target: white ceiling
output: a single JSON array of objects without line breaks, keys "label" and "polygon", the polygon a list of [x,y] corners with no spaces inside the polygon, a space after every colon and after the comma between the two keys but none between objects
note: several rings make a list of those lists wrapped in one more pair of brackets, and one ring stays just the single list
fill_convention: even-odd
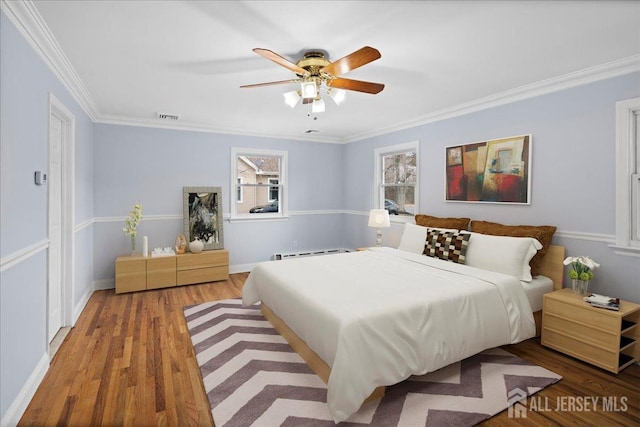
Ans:
[{"label": "white ceiling", "polygon": [[[335,142],[350,141],[455,114],[581,81],[640,69],[640,1],[247,1],[36,1],[26,3],[44,31],[50,31],[71,74],[78,73],[70,83],[93,119],[99,122],[168,126],[233,133]],[[308,106],[287,107],[281,94],[296,85],[281,85],[240,90],[240,85],[296,78],[293,73],[251,52],[254,47],[268,48],[296,63],[306,49],[323,49],[333,61],[367,45],[379,49],[382,58],[343,76],[386,84],[385,89],[377,95],[349,92],[346,102],[338,107],[327,98],[327,111],[308,118]],[[179,122],[169,123],[155,118],[157,112],[180,115]],[[308,128],[320,131],[306,135]]]}]

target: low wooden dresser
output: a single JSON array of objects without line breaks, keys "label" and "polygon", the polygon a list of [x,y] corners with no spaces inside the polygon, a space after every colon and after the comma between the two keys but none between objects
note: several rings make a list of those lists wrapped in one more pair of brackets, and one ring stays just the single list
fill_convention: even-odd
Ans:
[{"label": "low wooden dresser", "polygon": [[120,293],[162,288],[191,284],[226,280],[229,276],[229,258],[227,250],[221,249],[201,252],[197,254],[189,253],[158,257],[144,257],[139,255],[119,256],[115,262],[115,283],[116,293]]},{"label": "low wooden dresser", "polygon": [[541,341],[542,345],[549,347],[616,374],[626,367],[640,359],[640,325],[640,304],[624,301],[620,301],[620,311],[616,311],[593,307],[582,299],[585,295],[575,294],[571,289],[565,288],[544,295]]}]

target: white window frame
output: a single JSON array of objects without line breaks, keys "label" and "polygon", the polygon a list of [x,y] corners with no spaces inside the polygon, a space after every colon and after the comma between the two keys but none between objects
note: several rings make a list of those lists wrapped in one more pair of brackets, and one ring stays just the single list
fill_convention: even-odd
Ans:
[{"label": "white window frame", "polygon": [[614,248],[616,253],[640,257],[640,130],[640,97],[616,102],[616,244],[610,246]]},{"label": "white window frame", "polygon": [[[374,187],[373,208],[380,209],[384,209],[384,191],[382,187],[383,181],[383,157],[386,155],[410,151],[415,151],[416,155],[416,181],[414,194],[415,210],[419,212],[419,207],[420,165],[419,140],[409,142],[390,146],[381,147],[374,150],[374,169],[375,173],[374,180]],[[413,224],[414,220],[414,216],[396,215],[390,215],[391,222],[404,223],[408,222]]]},{"label": "white window frame", "polygon": [[[231,147],[231,165],[230,170],[231,176],[230,181],[231,185],[230,196],[230,221],[252,221],[279,220],[288,219],[288,187],[287,183],[288,175],[288,151],[245,148]],[[238,185],[243,186],[238,183],[237,166],[237,162],[240,157],[262,157],[260,156],[280,157],[279,196],[280,197],[279,206],[280,212],[253,214],[238,214],[236,210],[236,200],[238,191]]]},{"label": "white window frame", "polygon": [[244,187],[240,184],[243,184],[243,178],[241,177],[237,177],[236,181],[239,186],[236,186],[236,198],[235,202],[238,203],[243,203],[244,199]]},{"label": "white window frame", "polygon": [[[269,185],[268,193],[269,197],[268,198],[269,202],[272,202],[279,199],[277,199],[271,198],[271,194],[272,188],[270,187],[279,186],[279,178],[267,178],[267,181]],[[278,183],[275,183],[274,185],[273,181],[278,181]],[[279,195],[279,190],[278,192],[278,197]]]}]

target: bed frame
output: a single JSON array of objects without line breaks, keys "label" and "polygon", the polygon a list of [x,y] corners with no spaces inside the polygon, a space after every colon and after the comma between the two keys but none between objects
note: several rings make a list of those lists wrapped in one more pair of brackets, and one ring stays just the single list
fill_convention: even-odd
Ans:
[{"label": "bed frame", "polygon": [[[331,367],[323,360],[299,337],[290,329],[286,323],[273,312],[264,302],[261,306],[262,314],[301,357],[316,374],[327,384],[331,373]],[[565,248],[561,246],[551,245],[542,261],[540,268],[540,274],[550,278],[553,282],[553,290],[560,290],[563,286],[563,281],[565,252]],[[382,386],[375,389],[374,391],[364,402],[378,399],[384,396],[385,388],[386,387]],[[542,315],[542,311],[538,311],[533,313],[536,324],[536,336],[540,336]]]},{"label": "bed frame", "polygon": [[[555,291],[563,288],[564,266],[563,262],[565,258],[565,246],[550,245],[545,256],[542,260],[540,267],[540,274],[547,277],[551,278],[553,282],[553,290]],[[533,313],[536,326],[536,337],[540,336],[542,324],[542,310]]]}]

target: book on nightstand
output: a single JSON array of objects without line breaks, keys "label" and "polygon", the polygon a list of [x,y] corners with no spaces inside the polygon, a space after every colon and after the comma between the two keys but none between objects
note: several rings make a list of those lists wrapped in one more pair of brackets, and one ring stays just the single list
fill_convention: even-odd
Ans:
[{"label": "book on nightstand", "polygon": [[597,294],[592,294],[584,298],[584,301],[588,303],[592,306],[598,308],[602,308],[610,310],[619,311],[620,309],[620,302],[619,298],[614,298]]}]

